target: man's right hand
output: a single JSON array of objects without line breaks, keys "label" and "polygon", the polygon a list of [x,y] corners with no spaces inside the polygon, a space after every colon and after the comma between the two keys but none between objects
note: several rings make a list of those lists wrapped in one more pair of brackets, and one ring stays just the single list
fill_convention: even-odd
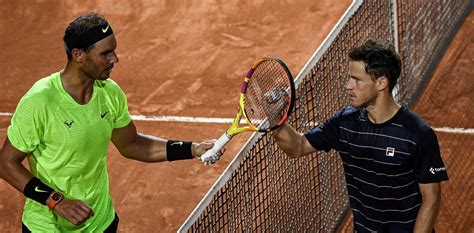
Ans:
[{"label": "man's right hand", "polygon": [[73,200],[64,198],[63,200],[54,207],[54,211],[59,215],[75,225],[79,225],[83,223],[88,219],[94,215],[94,213],[92,209],[87,205],[83,202],[78,200]]}]

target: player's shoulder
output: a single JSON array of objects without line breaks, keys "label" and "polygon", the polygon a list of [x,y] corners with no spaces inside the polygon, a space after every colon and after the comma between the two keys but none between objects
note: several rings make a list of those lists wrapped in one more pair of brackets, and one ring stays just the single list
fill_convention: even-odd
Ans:
[{"label": "player's shoulder", "polygon": [[349,107],[344,107],[342,108],[338,111],[331,117],[326,120],[326,124],[340,124],[344,122],[353,122],[360,118],[361,113],[359,109],[353,107],[347,106]]},{"label": "player's shoulder", "polygon": [[55,82],[58,77],[59,79],[59,72],[56,72],[35,82],[32,86],[22,98],[20,102],[34,104],[32,105],[37,105],[40,107],[49,103],[54,100],[56,95],[57,95],[57,91],[55,86]]},{"label": "player's shoulder", "polygon": [[417,114],[406,107],[401,107],[399,111],[400,111],[399,117],[397,118],[396,123],[401,125],[413,131],[417,131],[426,132],[426,131],[431,129],[431,126],[421,117]]},{"label": "player's shoulder", "polygon": [[115,88],[120,86],[117,83],[117,82],[110,78],[109,78],[105,80],[97,80],[95,81],[95,85],[96,85],[102,88]]},{"label": "player's shoulder", "polygon": [[96,80],[94,84],[95,86],[108,92],[109,93],[121,93],[122,91],[122,90],[116,81],[113,80],[109,78],[110,79],[104,80]]},{"label": "player's shoulder", "polygon": [[346,106],[339,110],[335,115],[335,117],[338,117],[344,119],[354,119],[360,117],[362,114],[362,109],[351,107],[353,106]]}]

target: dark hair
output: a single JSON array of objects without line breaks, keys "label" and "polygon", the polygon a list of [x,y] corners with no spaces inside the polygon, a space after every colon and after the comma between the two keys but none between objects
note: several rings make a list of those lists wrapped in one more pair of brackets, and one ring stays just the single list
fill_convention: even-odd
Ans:
[{"label": "dark hair", "polygon": [[393,46],[388,44],[377,42],[373,40],[368,40],[360,46],[352,49],[349,54],[349,58],[354,61],[363,61],[365,64],[365,68],[366,72],[370,74],[374,79],[384,76],[388,78],[389,82],[389,90],[392,91],[397,82],[398,77],[400,76],[401,68],[401,61],[400,57],[395,50]]},{"label": "dark hair", "polygon": [[91,31],[95,28],[101,27],[108,24],[105,18],[97,13],[92,12],[84,15],[79,16],[72,21],[68,26],[65,31],[64,38],[63,36],[64,45],[68,59],[73,58],[71,53],[72,49],[77,48],[81,49],[87,52],[92,48],[94,43],[89,43],[89,41],[84,41],[91,37],[90,36]]}]

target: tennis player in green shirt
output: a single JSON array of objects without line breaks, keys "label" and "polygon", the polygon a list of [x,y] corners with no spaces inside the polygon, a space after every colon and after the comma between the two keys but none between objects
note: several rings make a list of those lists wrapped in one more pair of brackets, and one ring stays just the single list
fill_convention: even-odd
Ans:
[{"label": "tennis player in green shirt", "polygon": [[[67,65],[64,69],[36,82],[20,101],[12,118],[0,156],[0,176],[27,197],[22,216],[22,232],[113,232],[117,231],[118,221],[109,192],[109,180],[106,163],[107,144],[111,140],[123,156],[132,159],[147,162],[158,162],[197,158],[213,146],[213,142],[194,143],[161,139],[137,133],[128,111],[126,96],[117,84],[109,78],[112,69],[119,60],[115,52],[117,43],[111,27],[103,17],[94,13],[78,16],[66,29],[63,40],[68,59]],[[29,171],[21,163],[26,157],[31,169]]]}]

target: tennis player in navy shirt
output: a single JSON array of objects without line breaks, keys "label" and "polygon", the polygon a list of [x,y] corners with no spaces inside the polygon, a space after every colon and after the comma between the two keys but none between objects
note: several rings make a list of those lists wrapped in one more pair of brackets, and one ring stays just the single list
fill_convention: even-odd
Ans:
[{"label": "tennis player in navy shirt", "polygon": [[400,58],[391,45],[369,40],[360,46],[352,49],[349,54],[349,79],[346,86],[350,100],[350,107],[345,107],[330,118],[304,134],[298,132],[287,124],[273,132],[276,141],[289,157],[295,158],[307,155],[318,150],[328,151],[334,149],[338,151],[343,163],[350,204],[354,218],[354,232],[434,232],[434,225],[440,208],[441,194],[441,182],[449,179],[441,157],[437,138],[432,128],[420,117],[405,107],[400,106],[392,96],[392,91],[400,74],[401,66]]}]

